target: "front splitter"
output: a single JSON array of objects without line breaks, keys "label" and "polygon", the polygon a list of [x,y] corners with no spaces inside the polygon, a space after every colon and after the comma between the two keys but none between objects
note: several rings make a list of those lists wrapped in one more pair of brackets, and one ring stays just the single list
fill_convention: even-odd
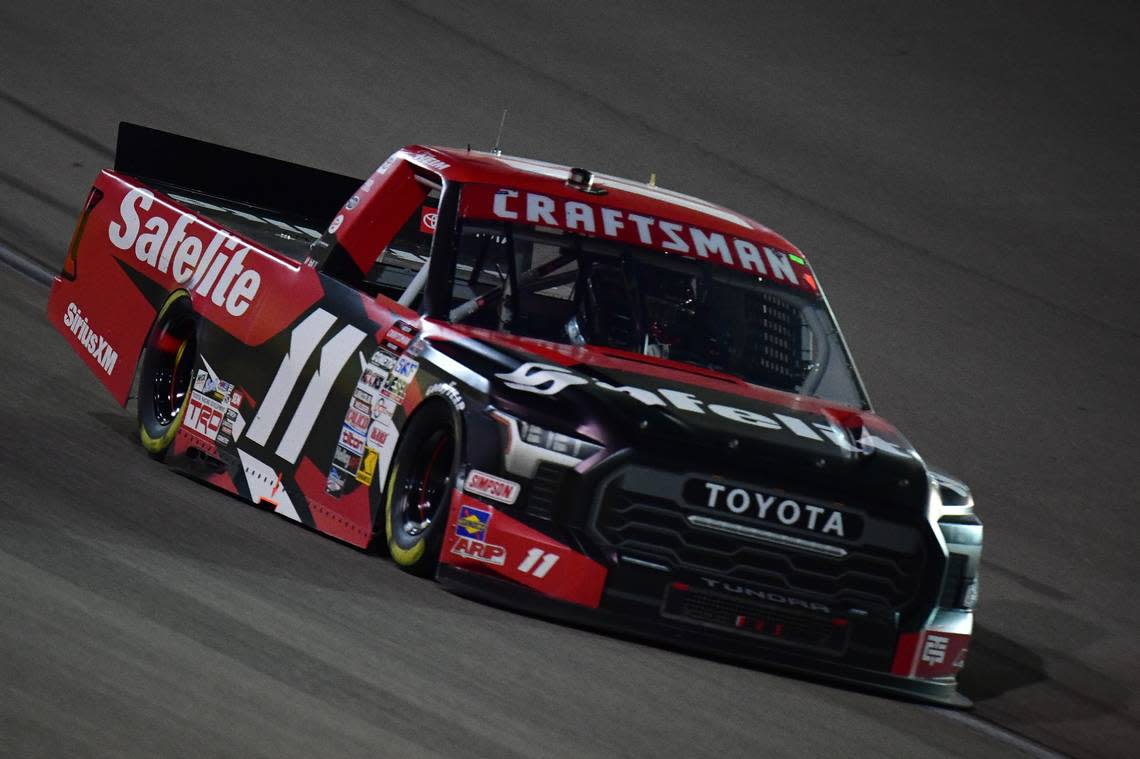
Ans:
[{"label": "front splitter", "polygon": [[592,609],[561,601],[499,578],[446,565],[439,565],[437,579],[445,589],[465,597],[542,617],[652,642],[681,651],[700,654],[719,661],[760,667],[809,679],[909,700],[959,709],[972,709],[973,702],[958,691],[955,684],[901,678],[887,673],[858,668],[784,652],[771,653],[741,646],[739,641],[712,634],[703,629],[672,623],[665,619],[650,619],[605,608],[607,597],[603,597],[602,608]]}]

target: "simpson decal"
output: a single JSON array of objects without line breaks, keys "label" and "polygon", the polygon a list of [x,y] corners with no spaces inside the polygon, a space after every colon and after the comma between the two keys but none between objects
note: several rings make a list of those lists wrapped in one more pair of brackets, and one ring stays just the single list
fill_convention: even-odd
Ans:
[{"label": "simpson decal", "polygon": [[514,504],[518,497],[521,488],[518,483],[504,479],[474,469],[469,472],[465,484],[465,490],[469,493],[486,497],[509,505]]}]

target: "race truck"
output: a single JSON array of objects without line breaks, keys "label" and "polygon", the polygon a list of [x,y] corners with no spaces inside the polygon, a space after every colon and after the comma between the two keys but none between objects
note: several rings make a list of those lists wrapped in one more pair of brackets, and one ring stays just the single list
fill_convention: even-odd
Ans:
[{"label": "race truck", "polygon": [[363,181],[127,123],[120,125],[114,170],[101,171],[90,190],[48,304],[48,318],[121,405],[135,392],[140,442],[152,457],[223,490],[355,546],[384,545],[397,565],[466,595],[722,658],[821,676],[948,705],[968,705],[955,683],[968,651],[983,530],[964,484],[927,466],[898,430],[874,413],[816,275],[801,250],[743,214],[649,184],[502,154],[415,145],[398,150]]}]

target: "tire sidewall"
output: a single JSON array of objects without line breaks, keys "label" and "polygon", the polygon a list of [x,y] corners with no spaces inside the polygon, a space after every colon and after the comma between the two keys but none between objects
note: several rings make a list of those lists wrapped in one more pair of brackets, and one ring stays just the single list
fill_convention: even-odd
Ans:
[{"label": "tire sidewall", "polygon": [[[461,461],[463,427],[459,415],[452,405],[442,398],[431,398],[414,413],[407,425],[392,462],[385,487],[383,516],[388,550],[396,564],[413,573],[427,576],[433,572],[437,564],[450,513],[450,506]],[[424,443],[436,432],[445,428],[452,437],[453,450],[448,485],[428,527],[418,536],[408,535],[403,528],[403,510],[408,499],[403,477],[416,469],[417,457],[422,455]]]},{"label": "tire sidewall", "polygon": [[[172,292],[163,303],[147,336],[140,362],[137,398],[137,414],[140,442],[150,456],[162,460],[173,443],[184,418],[191,394],[189,386],[177,413],[170,422],[164,424],[158,419],[154,409],[154,363],[157,359],[152,348],[157,334],[175,318],[193,319],[193,313],[189,293],[184,290]],[[181,360],[196,361],[196,355],[183,356]]]}]

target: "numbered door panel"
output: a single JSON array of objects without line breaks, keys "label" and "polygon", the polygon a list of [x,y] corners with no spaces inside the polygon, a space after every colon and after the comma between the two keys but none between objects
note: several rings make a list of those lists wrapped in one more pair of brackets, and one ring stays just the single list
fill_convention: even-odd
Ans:
[{"label": "numbered door panel", "polygon": [[419,363],[413,354],[420,332],[417,315],[382,296],[373,298],[321,275],[324,297],[287,327],[258,346],[248,346],[209,324],[203,326],[197,367],[184,426],[181,463],[212,482],[274,509],[279,513],[357,545],[366,545],[371,537],[379,487],[405,417],[421,396],[416,383]]}]

